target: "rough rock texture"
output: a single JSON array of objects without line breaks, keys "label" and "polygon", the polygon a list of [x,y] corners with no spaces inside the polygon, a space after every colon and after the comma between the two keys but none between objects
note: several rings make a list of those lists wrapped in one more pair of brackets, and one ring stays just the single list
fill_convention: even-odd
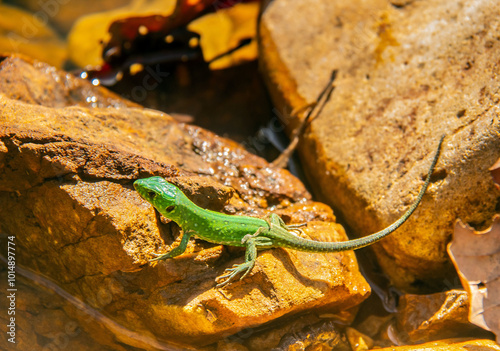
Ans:
[{"label": "rough rock texture", "polygon": [[[0,339],[0,349],[7,350],[11,349],[40,351],[51,350],[67,350],[90,351],[95,350],[116,351],[138,350],[132,346],[153,349],[165,349],[171,351],[181,350],[174,345],[159,342],[121,328],[96,310],[83,303],[75,303],[74,298],[54,283],[41,276],[25,270],[17,266],[16,283],[17,292],[15,322],[15,346],[5,338]],[[4,313],[0,330],[6,335],[8,329]],[[7,270],[0,268],[0,278],[7,282]],[[121,330],[121,339],[114,336]],[[115,328],[115,334],[109,331]],[[129,339],[123,338],[128,334]]]},{"label": "rough rock texture", "polygon": [[[132,188],[133,179],[155,175],[170,177],[196,202],[211,209],[237,214],[263,215],[272,209],[288,222],[309,222],[305,231],[310,237],[321,240],[346,240],[345,234],[328,206],[311,201],[306,189],[285,170],[270,169],[265,161],[248,153],[236,144],[199,128],[177,123],[167,115],[131,104],[104,90],[40,63],[30,63],[16,57],[9,57],[0,62],[0,224],[2,233],[16,236],[18,265],[48,278],[75,303],[77,298],[108,321],[104,330],[88,332],[97,342],[107,346],[110,334],[120,343],[149,349],[162,348],[151,344],[151,340],[196,345],[206,345],[246,328],[250,328],[308,310],[335,312],[356,306],[369,295],[369,287],[359,272],[353,252],[323,255],[277,249],[261,252],[252,273],[244,280],[223,289],[215,289],[214,279],[230,266],[243,260],[243,251],[192,240],[184,256],[151,266],[146,263],[153,253],[165,251],[179,239],[179,229],[175,224],[155,215],[154,211]],[[83,329],[90,330],[95,320],[76,316]],[[44,335],[48,335],[50,326],[45,325]]]},{"label": "rough rock texture", "polygon": [[370,349],[373,347],[374,343],[373,339],[366,335],[353,328],[346,328],[346,335],[349,341],[352,351],[362,351]]},{"label": "rough rock texture", "polygon": [[[300,148],[306,171],[317,194],[340,211],[351,228],[362,235],[377,231],[397,219],[415,199],[441,135],[446,134],[442,153],[431,185],[420,208],[403,228],[374,247],[380,263],[395,285],[408,291],[424,291],[442,283],[452,269],[445,248],[457,216],[474,225],[486,226],[500,200],[500,192],[494,188],[487,170],[498,157],[500,146],[499,100],[500,2],[491,0],[442,2],[437,0],[394,2],[384,0],[368,1],[340,1],[318,0],[303,2],[276,0],[268,4],[263,14],[260,28],[261,62],[273,99],[281,110],[297,109],[314,100],[328,80],[333,69],[339,70],[332,98],[304,135]],[[297,124],[297,120],[287,120],[289,129]]]},{"label": "rough rock texture", "polygon": [[[341,323],[342,315],[336,315],[335,318],[329,318],[325,316],[309,314],[302,314],[304,315],[294,316],[286,323],[271,329],[260,331],[248,331],[236,334],[227,339],[226,345],[232,345],[237,344],[245,346],[249,350],[317,350],[326,349],[340,351],[344,350],[351,351],[346,337],[341,327]],[[352,323],[352,320],[345,320],[346,323]],[[352,313],[345,314],[352,316]]]},{"label": "rough rock texture", "polygon": [[425,344],[414,345],[395,347],[380,348],[376,351],[468,351],[473,350],[490,351],[495,351],[500,350],[500,346],[493,341],[489,340],[475,340],[463,341],[459,339],[450,339],[441,341],[425,343]]},{"label": "rough rock texture", "polygon": [[424,342],[455,337],[464,337],[468,336],[478,338],[482,333],[484,337],[489,336],[487,332],[468,322],[469,306],[469,299],[467,293],[462,290],[450,290],[450,291],[427,295],[419,295],[407,294],[402,296],[399,301],[397,320],[398,330],[400,331],[399,338],[406,339],[408,343]]}]

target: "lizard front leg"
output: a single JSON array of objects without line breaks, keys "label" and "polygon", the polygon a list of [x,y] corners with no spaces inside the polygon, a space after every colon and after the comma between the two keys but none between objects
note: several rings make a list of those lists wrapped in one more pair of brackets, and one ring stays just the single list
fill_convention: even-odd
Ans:
[{"label": "lizard front leg", "polygon": [[150,262],[155,261],[164,260],[166,259],[175,257],[180,255],[185,252],[188,243],[190,238],[193,234],[193,232],[191,231],[185,231],[187,232],[183,232],[183,236],[182,236],[180,244],[178,246],[167,253],[162,255],[154,254],[158,257],[150,260]]}]

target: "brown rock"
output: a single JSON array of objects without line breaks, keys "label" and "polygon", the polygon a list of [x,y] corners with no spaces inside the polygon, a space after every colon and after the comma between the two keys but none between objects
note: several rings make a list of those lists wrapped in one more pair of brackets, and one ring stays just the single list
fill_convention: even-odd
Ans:
[{"label": "brown rock", "polygon": [[340,332],[333,322],[324,322],[313,325],[296,334],[288,335],[282,340],[278,349],[291,351],[300,350],[324,350],[347,351],[351,351],[350,346],[345,336]]},{"label": "brown rock", "polygon": [[449,339],[447,340],[439,341],[416,345],[402,346],[396,347],[378,348],[377,351],[465,351],[476,350],[487,351],[500,350],[500,346],[493,341],[480,339],[474,340],[463,341],[463,339]]},{"label": "brown rock", "polygon": [[351,351],[346,338],[341,328],[335,322],[337,318],[321,318],[314,314],[304,314],[291,319],[285,324],[263,332],[251,333],[247,333],[246,338],[233,339],[235,341],[244,342],[250,350],[320,350]]},{"label": "brown rock", "polygon": [[[32,105],[51,108],[66,107],[107,108],[138,107],[140,106],[120,98],[105,88],[93,86],[83,79],[77,79],[72,75],[41,62],[32,62],[16,56],[0,56],[2,67],[0,78],[0,84],[5,87],[1,90],[3,99],[0,101],[4,106],[6,98],[16,100],[26,108]],[[43,115],[40,115],[38,122],[44,122]],[[39,123],[40,127],[44,127],[44,123]],[[22,77],[19,76],[19,71],[23,73]],[[54,128],[62,129],[61,125]],[[85,128],[79,130],[86,132]],[[63,124],[64,120],[58,123]]]},{"label": "brown rock", "polygon": [[245,346],[235,342],[229,342],[225,343],[223,342],[219,342],[217,346],[217,351],[248,351],[248,347],[247,349]]},{"label": "brown rock", "polygon": [[[386,1],[336,1],[316,0],[308,3],[280,0],[268,3],[261,20],[261,62],[273,99],[280,110],[297,109],[315,100],[334,68],[338,70],[334,93],[320,116],[313,121],[304,136],[300,148],[306,170],[316,193],[340,211],[352,229],[363,235],[379,230],[397,219],[415,199],[441,135],[446,133],[443,150],[431,185],[420,208],[398,232],[374,246],[379,261],[395,285],[408,291],[427,291],[435,284],[441,287],[444,279],[452,270],[445,249],[457,217],[476,224],[488,225],[500,196],[486,172],[497,158],[500,148],[498,108],[500,99],[498,84],[499,66],[495,64],[500,54],[500,32],[497,24],[500,13],[500,5],[497,1],[468,2],[416,1],[394,2],[395,7]],[[287,121],[290,130],[299,122],[293,119]]]},{"label": "brown rock", "polygon": [[397,322],[398,328],[401,332],[399,338],[405,339],[411,343],[420,342],[424,342],[455,337],[477,337],[483,333],[486,338],[487,332],[473,325],[468,321],[469,305],[469,300],[466,292],[462,290],[452,290],[450,291],[428,295],[417,295],[407,294],[402,296],[398,307]]},{"label": "brown rock", "polygon": [[[0,222],[2,232],[15,234],[18,247],[17,263],[47,277],[76,305],[81,300],[105,328],[88,333],[100,344],[107,345],[110,333],[122,343],[143,348],[144,337],[161,342],[200,346],[212,343],[225,336],[307,310],[337,311],[350,309],[368,296],[370,288],[359,272],[353,252],[323,255],[277,249],[261,252],[255,267],[246,279],[223,289],[215,289],[214,279],[234,263],[242,262],[244,252],[198,241],[191,242],[186,253],[180,257],[151,266],[146,263],[153,253],[165,251],[179,239],[178,227],[173,223],[157,217],[149,204],[142,200],[132,187],[134,179],[156,175],[171,177],[194,201],[228,213],[262,215],[273,209],[288,221],[309,222],[304,232],[311,238],[325,240],[345,240],[345,233],[328,206],[312,202],[305,188],[285,170],[271,169],[265,161],[248,153],[235,143],[196,127],[179,124],[165,114],[137,107],[104,90],[40,63],[32,64],[15,57],[6,57],[0,64]],[[75,317],[86,331],[94,321],[76,314]],[[51,328],[43,324],[43,333]]]},{"label": "brown rock", "polygon": [[382,345],[385,346],[388,340],[386,331],[393,322],[395,315],[386,315],[380,316],[375,314],[371,314],[359,324],[356,325],[356,330],[361,333],[366,335],[377,341],[378,346]]},{"label": "brown rock", "polygon": [[[97,350],[115,350],[126,351],[124,347],[115,341],[111,333],[102,333],[107,329],[94,317],[85,313],[90,311],[79,311],[62,295],[57,294],[58,286],[28,271],[29,280],[23,277],[24,271],[18,267],[15,282],[16,293],[15,322],[15,344],[10,343],[6,337],[0,339],[0,350],[10,350],[14,348],[21,350],[43,351],[48,350],[65,350],[69,349],[86,351]],[[0,316],[1,330],[5,336],[7,331],[6,326],[10,323],[9,316],[5,313]],[[3,282],[7,282],[7,270],[1,270],[0,277]],[[79,313],[86,318],[86,323],[80,323],[75,316]],[[95,338],[95,333],[101,333],[100,338]],[[143,346],[147,346],[146,342]]]},{"label": "brown rock", "polygon": [[353,351],[363,351],[368,350],[372,348],[374,344],[374,341],[368,336],[360,332],[353,328],[346,328],[346,335],[349,341],[350,346]]}]

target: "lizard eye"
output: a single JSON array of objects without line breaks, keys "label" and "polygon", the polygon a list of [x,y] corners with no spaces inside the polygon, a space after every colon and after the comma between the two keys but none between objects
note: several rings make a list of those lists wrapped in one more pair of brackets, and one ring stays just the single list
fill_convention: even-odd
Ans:
[{"label": "lizard eye", "polygon": [[148,197],[153,198],[157,195],[155,192],[151,191],[147,193]]},{"label": "lizard eye", "polygon": [[164,210],[168,213],[171,212],[174,210],[175,206],[173,205],[169,206]]}]

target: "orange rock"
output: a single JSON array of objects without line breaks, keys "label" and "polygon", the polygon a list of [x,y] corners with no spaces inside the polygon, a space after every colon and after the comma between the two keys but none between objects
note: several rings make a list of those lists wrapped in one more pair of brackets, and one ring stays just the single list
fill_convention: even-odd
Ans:
[{"label": "orange rock", "polygon": [[[18,247],[18,263],[50,278],[59,289],[84,302],[88,308],[98,312],[100,322],[108,329],[89,334],[99,343],[103,333],[112,333],[120,342],[142,348],[143,339],[197,346],[211,344],[226,336],[308,310],[331,312],[349,309],[364,300],[370,292],[369,286],[359,272],[354,253],[314,254],[278,249],[261,252],[255,267],[246,279],[223,289],[215,289],[215,278],[234,263],[243,261],[243,251],[193,240],[183,256],[151,266],[146,263],[153,253],[164,251],[174,243],[179,233],[176,224],[157,217],[151,206],[141,199],[131,186],[134,179],[156,175],[171,177],[195,201],[229,213],[262,215],[274,208],[287,220],[310,221],[304,232],[312,238],[323,240],[346,240],[346,235],[327,206],[313,202],[302,184],[285,170],[272,168],[262,159],[248,153],[237,144],[196,127],[177,123],[166,114],[138,107],[105,90],[41,63],[33,64],[14,57],[6,57],[0,63],[0,222],[2,232],[15,234]],[[77,315],[82,327],[95,322]]]},{"label": "orange rock", "polygon": [[251,350],[318,350],[329,349],[343,351],[350,351],[349,345],[339,325],[335,323],[336,318],[320,318],[314,314],[310,313],[290,318],[286,323],[270,330],[266,330],[262,332],[247,333],[246,338],[235,338],[231,337],[231,340],[238,342],[244,342],[247,347]]},{"label": "orange rock", "polygon": [[375,349],[378,351],[460,351],[468,351],[472,349],[475,349],[483,351],[495,351],[500,350],[500,346],[493,341],[485,339],[471,340],[463,341],[463,339],[449,339],[439,341],[416,345],[415,345],[381,348]]},{"label": "orange rock", "polygon": [[469,299],[466,292],[462,290],[450,290],[450,291],[426,295],[417,295],[407,294],[402,296],[398,307],[397,320],[398,329],[401,331],[399,338],[411,343],[421,342],[456,337],[464,337],[468,336],[477,338],[482,335],[485,337],[490,334],[468,322],[469,304]]},{"label": "orange rock", "polygon": [[353,328],[347,328],[346,331],[346,335],[349,341],[352,350],[355,351],[363,351],[371,349],[374,344],[374,341],[368,336],[360,332]]}]

